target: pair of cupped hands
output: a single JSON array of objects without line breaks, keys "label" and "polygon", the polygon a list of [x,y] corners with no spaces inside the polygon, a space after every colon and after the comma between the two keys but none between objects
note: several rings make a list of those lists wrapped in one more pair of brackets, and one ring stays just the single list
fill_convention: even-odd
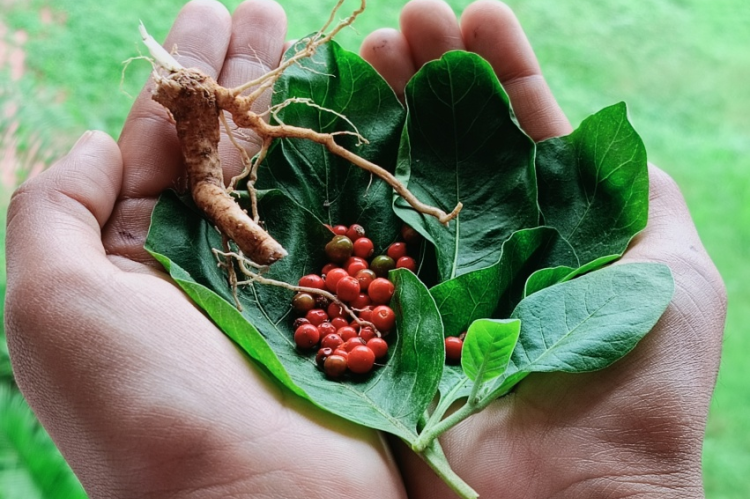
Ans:
[{"label": "pair of cupped hands", "polygon": [[[52,168],[18,188],[8,212],[6,328],[18,385],[92,497],[431,498],[455,497],[440,479],[401,443],[326,413],[280,387],[250,361],[181,292],[142,248],[157,195],[182,177],[182,161],[174,127],[163,108],[151,100],[149,84],[136,100],[118,143],[101,132],[86,133]],[[677,186],[662,170],[650,167],[651,202],[649,226],[634,242],[622,261],[658,261],[670,265],[676,281],[675,298],[653,331],[626,357],[604,371],[591,374],[530,375],[515,391],[449,432],[440,440],[455,471],[485,498],[702,497],[701,450],[710,398],[718,369],[726,301],[723,282],[703,248]],[[413,0],[402,9],[399,29],[374,31],[363,43],[360,54],[377,69],[401,97],[406,82],[422,64],[456,48],[472,51],[489,61],[507,91],[521,126],[536,141],[569,133],[572,129],[546,84],[529,43],[509,7],[493,0],[481,0],[466,7],[459,22],[448,5],[439,0]],[[180,63],[211,73],[225,87],[237,86],[277,66],[287,43],[285,11],[273,0],[248,0],[231,15],[217,1],[195,0],[182,9],[164,45],[178,47]],[[241,170],[240,156],[230,143],[221,144],[226,176]],[[251,155],[259,147],[251,139],[244,143]]]}]

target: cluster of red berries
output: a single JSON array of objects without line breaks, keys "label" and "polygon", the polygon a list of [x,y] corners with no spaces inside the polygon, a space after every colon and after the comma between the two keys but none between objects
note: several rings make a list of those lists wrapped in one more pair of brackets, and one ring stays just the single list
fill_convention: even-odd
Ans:
[{"label": "cluster of red berries", "polygon": [[[350,226],[338,225],[330,228],[334,236],[324,249],[330,262],[323,267],[320,274],[304,275],[299,281],[299,286],[329,291],[356,313],[359,321],[354,319],[344,308],[320,294],[301,292],[297,293],[292,300],[292,308],[301,316],[294,321],[294,340],[299,349],[308,350],[317,349],[316,362],[330,378],[339,378],[349,371],[356,374],[364,374],[371,371],[377,360],[385,359],[388,352],[388,344],[383,338],[394,328],[396,320],[395,313],[388,305],[395,290],[394,286],[387,278],[388,271],[397,268],[407,268],[416,273],[416,261],[407,254],[407,242],[414,242],[418,235],[413,229],[407,226],[401,232],[406,242],[395,242],[387,248],[386,254],[373,257],[374,245],[361,225],[355,224]],[[371,323],[374,327],[360,325],[360,321]]]}]

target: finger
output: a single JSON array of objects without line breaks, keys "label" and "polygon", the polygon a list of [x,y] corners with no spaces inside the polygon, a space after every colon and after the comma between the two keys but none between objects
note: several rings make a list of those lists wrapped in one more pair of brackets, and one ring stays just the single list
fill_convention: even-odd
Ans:
[{"label": "finger", "polygon": [[461,18],[461,32],[466,49],[481,56],[491,64],[509,96],[514,110],[521,126],[531,138],[537,141],[570,133],[572,129],[541,73],[540,66],[519,22],[509,7],[497,0],[480,0],[467,7]]},{"label": "finger", "polygon": [[[232,20],[232,33],[225,61],[218,81],[220,85],[229,88],[235,87],[258,78],[272,69],[278,67],[284,52],[287,21],[283,8],[273,0],[252,0],[241,3],[235,11]],[[227,140],[222,140],[219,148],[221,161],[224,166],[225,178],[229,178],[242,172],[242,157],[236,146]],[[261,141],[253,131],[241,130],[233,134],[235,140],[247,153],[250,158],[260,149]],[[261,112],[270,105],[272,93],[269,91],[253,103],[252,111]],[[236,130],[232,120],[227,116],[231,129]]]},{"label": "finger", "polygon": [[385,28],[375,31],[366,37],[362,44],[360,51],[361,57],[371,64],[392,88],[402,102],[404,99],[404,90],[407,83],[416,71],[415,65],[411,55],[409,45],[405,37],[398,30]]},{"label": "finger", "polygon": [[[123,181],[120,199],[104,232],[103,241],[108,253],[151,265],[156,265],[143,248],[150,220],[150,216],[157,197],[162,191],[184,181],[183,162],[175,127],[164,108],[151,99],[152,82],[146,85],[136,101],[126,122],[119,141],[124,163]],[[225,7],[213,0],[194,0],[182,8],[164,44],[170,51],[174,46],[178,51],[177,59],[184,67],[196,67],[214,77],[218,75],[222,67],[229,43],[231,31],[231,19]]]},{"label": "finger", "polygon": [[401,30],[408,44],[415,68],[419,68],[427,62],[440,58],[445,52],[453,50],[463,50],[465,47],[455,14],[447,3],[441,0],[412,0],[403,8],[400,19]]}]

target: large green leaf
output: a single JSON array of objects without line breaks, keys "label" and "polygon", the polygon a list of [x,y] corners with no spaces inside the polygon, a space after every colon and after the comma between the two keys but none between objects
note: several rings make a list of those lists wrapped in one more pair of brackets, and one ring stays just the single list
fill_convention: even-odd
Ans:
[{"label": "large green leaf", "polygon": [[[274,87],[273,104],[278,105],[291,98],[311,99],[315,106],[303,103],[292,103],[278,112],[278,121],[326,133],[355,132],[355,128],[370,143],[360,145],[354,135],[336,135],[337,143],[392,172],[395,168],[399,138],[406,113],[391,88],[375,70],[359,56],[343,49],[335,41],[318,48],[315,55],[286,70]],[[385,182],[331,153],[323,146],[308,140],[280,138],[276,140],[259,170],[257,186],[261,189],[279,189],[327,224],[346,224],[359,223],[367,228],[369,236],[380,249],[393,240],[401,224],[391,210],[392,190]]]},{"label": "large green leaf", "polygon": [[507,367],[519,336],[521,324],[518,319],[495,320],[481,319],[471,324],[466,335],[462,351],[461,362],[463,370],[467,377],[475,383],[484,383],[503,374]]},{"label": "large green leaf", "polygon": [[533,163],[535,147],[533,141],[520,130],[511,111],[508,98],[489,64],[477,55],[463,52],[449,52],[437,61],[426,64],[406,86],[407,118],[400,149],[397,176],[421,201],[449,212],[461,201],[464,209],[446,228],[433,217],[420,214],[396,197],[395,204],[397,214],[435,244],[438,261],[439,279],[444,281],[465,273],[495,264],[499,259],[503,242],[516,230],[537,225],[539,216],[536,197],[536,183]]},{"label": "large green leaf", "polygon": [[[417,421],[436,393],[444,357],[442,325],[435,303],[426,287],[408,270],[393,271],[390,276],[397,288],[392,304],[397,316],[397,332],[389,337],[390,345],[388,362],[365,379],[354,377],[340,381],[331,381],[318,369],[310,356],[301,354],[294,346],[290,300],[293,293],[280,287],[256,284],[238,290],[243,312],[237,310],[224,274],[211,256],[211,248],[221,248],[221,237],[213,227],[173,194],[165,193],[154,210],[147,248],[165,267],[172,277],[224,332],[291,390],[327,410],[358,423],[392,433],[409,441],[415,438]],[[271,191],[261,197],[259,209],[269,231],[292,255],[274,264],[265,276],[294,284],[300,276],[322,265],[323,244],[331,235],[314,216],[278,191]]]},{"label": "large green leaf", "polygon": [[533,294],[522,301],[511,316],[521,320],[521,333],[507,372],[495,391],[496,395],[504,393],[527,374],[533,372],[587,372],[605,368],[632,350],[641,338],[651,330],[670,302],[674,291],[674,282],[669,268],[663,264],[635,263],[622,265],[614,265],[563,283],[555,285]]},{"label": "large green leaf", "polygon": [[575,249],[582,265],[603,256],[623,253],[632,237],[646,226],[648,211],[648,178],[646,152],[642,141],[629,122],[625,103],[620,103],[604,109],[583,121],[579,128],[568,136],[550,139],[539,144],[536,161],[539,186],[539,203],[545,223],[557,228]]}]

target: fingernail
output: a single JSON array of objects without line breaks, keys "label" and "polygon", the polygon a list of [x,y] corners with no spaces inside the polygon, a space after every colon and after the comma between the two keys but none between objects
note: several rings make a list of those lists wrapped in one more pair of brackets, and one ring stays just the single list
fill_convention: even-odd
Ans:
[{"label": "fingernail", "polygon": [[82,135],[76,142],[71,149],[71,151],[72,151],[79,147],[87,142],[94,133],[94,131],[90,130],[89,130],[82,134]]}]

